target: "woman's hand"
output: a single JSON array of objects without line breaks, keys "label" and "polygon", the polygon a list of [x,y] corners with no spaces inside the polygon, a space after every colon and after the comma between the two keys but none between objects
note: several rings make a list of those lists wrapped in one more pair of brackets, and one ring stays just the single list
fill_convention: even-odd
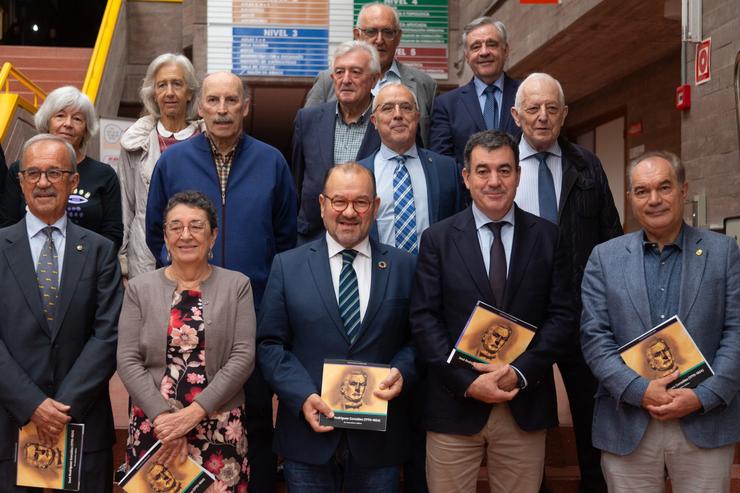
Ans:
[{"label": "woman's hand", "polygon": [[197,402],[193,402],[184,408],[172,413],[162,413],[154,419],[154,430],[157,438],[166,444],[175,440],[183,437],[195,427],[200,421],[206,417],[206,412]]},{"label": "woman's hand", "polygon": [[182,437],[171,441],[166,444],[164,442],[162,446],[153,457],[154,461],[169,467],[181,464],[187,459],[188,453],[188,447],[186,438]]}]

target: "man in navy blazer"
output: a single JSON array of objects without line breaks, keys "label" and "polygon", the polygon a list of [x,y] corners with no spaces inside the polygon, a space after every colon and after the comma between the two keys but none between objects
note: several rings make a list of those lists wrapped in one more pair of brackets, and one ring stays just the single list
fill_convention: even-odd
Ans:
[{"label": "man in navy blazer", "polygon": [[472,21],[464,27],[462,37],[465,59],[474,74],[473,79],[467,84],[435,98],[433,106],[429,142],[430,149],[438,153],[454,157],[461,170],[464,163],[464,150],[469,137],[477,132],[489,129],[494,129],[509,133],[517,140],[521,133],[510,112],[510,108],[514,106],[516,93],[519,83],[505,74],[504,69],[509,50],[505,25],[488,17],[482,17]]},{"label": "man in navy blazer", "polygon": [[380,139],[374,126],[370,121],[372,97],[371,91],[380,76],[380,65],[378,53],[375,47],[363,41],[349,41],[337,46],[332,59],[332,75],[337,100],[299,110],[294,123],[291,166],[299,195],[300,206],[297,219],[298,244],[303,244],[320,236],[324,229],[320,213],[318,197],[321,192],[326,172],[335,164],[363,159],[374,153],[380,147]]},{"label": "man in navy blazer", "polygon": [[29,211],[21,222],[0,231],[0,284],[3,294],[0,300],[0,408],[0,490],[4,492],[29,492],[37,489],[16,487],[16,464],[14,457],[19,428],[33,423],[37,430],[35,442],[52,448],[67,423],[83,423],[85,427],[80,491],[112,492],[112,446],[115,439],[108,383],[115,370],[118,318],[122,300],[121,281],[116,248],[110,240],[76,225],[67,219],[66,206],[69,194],[78,184],[74,149],[61,138],[43,133],[25,143],[21,152],[20,182]]},{"label": "man in navy blazer", "polygon": [[[327,231],[324,237],[279,255],[275,259],[258,319],[258,360],[266,377],[279,397],[274,449],[285,458],[285,478],[289,491],[348,491],[357,492],[398,491],[400,465],[408,456],[408,389],[414,382],[416,375],[408,325],[408,302],[415,266],[415,256],[369,238],[369,232],[379,204],[371,172],[356,163],[344,163],[332,168],[320,198],[322,215]],[[377,388],[365,390],[376,398],[389,400],[386,432],[336,429],[319,424],[319,414],[333,416],[329,404],[321,399],[322,369],[326,358],[388,364],[392,367],[390,374]],[[344,284],[345,270],[355,277],[354,285]]]},{"label": "man in navy blazer", "polygon": [[[418,240],[425,228],[462,210],[462,193],[459,172],[454,160],[417,146],[416,138],[420,115],[416,98],[413,92],[402,83],[389,83],[381,88],[374,100],[371,121],[377,129],[381,142],[380,149],[373,155],[358,162],[374,172],[381,207],[370,235],[382,242],[404,249],[414,254],[418,253]],[[398,187],[394,187],[401,166],[405,167],[410,179],[414,220],[413,236],[417,241],[405,241],[395,213],[408,213],[400,209]],[[403,157],[403,166],[398,161],[399,156]]]},{"label": "man in navy blazer", "polygon": [[[688,189],[683,166],[677,156],[664,152],[650,152],[635,160],[628,170],[629,197],[634,215],[643,229],[596,246],[588,261],[582,284],[583,309],[581,331],[583,354],[599,382],[593,420],[593,444],[602,451],[602,466],[610,492],[664,491],[666,469],[674,491],[730,492],[731,467],[735,446],[740,438],[740,254],[733,238],[692,227],[683,222],[683,209]],[[715,373],[694,388],[667,389],[667,385],[679,377],[679,371],[651,380],[640,375],[625,364],[618,348],[677,314]],[[682,356],[673,347],[676,361]]]},{"label": "man in navy blazer", "polygon": [[[517,208],[514,201],[519,175],[517,143],[508,135],[497,131],[485,131],[473,135],[466,147],[463,177],[474,201],[469,208],[427,229],[423,234],[410,309],[411,329],[419,356],[428,366],[428,400],[426,408],[427,444],[427,480],[431,492],[462,491],[474,492],[482,456],[486,453],[489,482],[493,491],[538,492],[540,487],[544,462],[546,429],[557,425],[557,409],[552,364],[566,349],[573,336],[577,317],[572,305],[571,261],[567,244],[563,244],[557,226]],[[449,365],[446,361],[478,300],[483,301],[538,327],[535,335],[525,352],[508,365],[476,365],[475,369]]]}]

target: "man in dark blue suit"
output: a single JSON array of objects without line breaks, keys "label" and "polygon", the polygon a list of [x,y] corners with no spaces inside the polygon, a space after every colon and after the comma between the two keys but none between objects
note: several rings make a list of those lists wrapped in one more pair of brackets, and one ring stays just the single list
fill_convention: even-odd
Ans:
[{"label": "man in dark blue suit", "polygon": [[294,123],[291,167],[299,194],[300,207],[298,215],[298,243],[303,244],[318,237],[324,231],[319,208],[318,196],[321,192],[325,175],[330,168],[336,164],[362,159],[377,151],[380,145],[380,139],[374,126],[370,121],[372,97],[371,91],[380,76],[380,63],[378,53],[375,47],[363,41],[348,41],[340,45],[334,53],[331,65],[335,91],[337,100],[299,110]]},{"label": "man in dark blue suit", "polygon": [[510,113],[510,108],[514,106],[515,96],[519,82],[505,75],[504,68],[509,52],[506,28],[502,22],[493,20],[489,17],[482,17],[472,21],[464,27],[462,37],[465,59],[474,74],[473,79],[467,84],[434,99],[429,142],[431,149],[436,152],[454,157],[459,167],[463,167],[465,145],[471,135],[477,132],[489,129],[496,129],[510,134],[517,140],[521,133]]},{"label": "man in dark blue suit", "polygon": [[85,426],[80,492],[112,492],[112,446],[115,440],[111,405],[108,394],[108,382],[115,370],[118,318],[122,300],[121,281],[116,248],[111,241],[76,225],[67,219],[66,208],[68,197],[78,184],[74,149],[60,137],[42,134],[27,141],[21,152],[20,182],[28,209],[24,219],[15,225],[0,230],[0,285],[3,295],[0,299],[0,395],[0,491],[23,493],[42,490],[16,486],[15,444],[18,438],[18,429],[31,423],[36,426],[38,443],[47,447],[53,447],[68,422],[81,423]]},{"label": "man in dark blue suit", "polygon": [[[359,162],[374,172],[380,203],[380,209],[371,235],[382,242],[418,254],[418,241],[426,227],[462,210],[462,194],[459,171],[453,159],[416,146],[416,138],[420,115],[415,96],[409,88],[400,83],[389,83],[382,87],[374,100],[371,121],[377,129],[381,142],[380,150]],[[408,201],[403,195],[403,183],[408,176]]]},{"label": "man in dark blue suit", "polygon": [[[475,491],[478,470],[485,452],[490,490],[537,493],[540,487],[544,462],[546,429],[557,425],[557,409],[552,364],[566,349],[574,334],[577,315],[572,306],[571,256],[555,225],[520,209],[513,203],[520,174],[517,143],[508,135],[496,130],[473,134],[466,147],[463,177],[473,201],[469,208],[431,227],[423,233],[410,309],[411,328],[419,356],[428,366],[428,400],[426,408],[427,444],[427,480],[431,492]],[[456,367],[445,362],[479,299],[538,327],[535,336],[525,351],[509,365],[476,365],[475,369]]]},{"label": "man in dark blue suit", "polygon": [[[400,464],[408,457],[408,390],[416,378],[408,321],[408,301],[415,268],[415,256],[370,239],[368,235],[381,201],[376,194],[372,173],[357,163],[344,163],[332,168],[327,177],[320,199],[321,212],[327,233],[319,239],[275,257],[258,320],[258,360],[266,377],[280,399],[275,432],[275,451],[285,458],[285,477],[289,491],[329,492],[350,491],[355,492],[398,491]],[[388,400],[388,423],[386,432],[336,429],[319,424],[319,415],[333,416],[330,406],[320,398],[324,359],[343,359],[391,365],[390,375],[376,389],[366,389],[377,398]]]}]

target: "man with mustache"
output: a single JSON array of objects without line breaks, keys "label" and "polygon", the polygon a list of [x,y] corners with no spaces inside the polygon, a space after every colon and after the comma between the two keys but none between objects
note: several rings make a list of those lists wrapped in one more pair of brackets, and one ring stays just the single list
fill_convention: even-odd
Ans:
[{"label": "man with mustache", "polygon": [[474,75],[473,79],[467,84],[436,98],[433,107],[430,134],[431,149],[436,152],[454,157],[462,170],[464,162],[464,149],[469,137],[476,132],[493,129],[509,133],[517,139],[521,132],[515,124],[510,112],[519,82],[510,78],[504,71],[509,52],[506,28],[502,22],[496,21],[489,17],[482,17],[472,21],[463,28],[462,41],[465,59]]},{"label": "man with mustache", "polygon": [[74,148],[58,135],[40,134],[28,140],[21,150],[19,180],[27,208],[25,217],[14,225],[0,230],[0,288],[4,294],[0,299],[0,418],[0,491],[21,493],[36,490],[16,486],[15,444],[19,428],[31,422],[35,424],[38,438],[33,453],[41,458],[42,447],[53,448],[69,422],[85,424],[84,451],[82,456],[81,491],[112,492],[112,447],[115,438],[108,383],[114,372],[117,341],[117,322],[122,301],[120,272],[116,247],[112,241],[74,224],[67,217],[67,199],[79,182]]},{"label": "man with mustache", "polygon": [[373,154],[380,146],[380,139],[375,127],[371,122],[372,102],[373,97],[371,91],[380,76],[380,63],[378,53],[375,47],[363,41],[349,41],[339,45],[333,55],[331,66],[336,100],[299,110],[295,118],[292,147],[292,167],[300,197],[300,208],[298,218],[298,243],[302,244],[319,237],[324,230],[318,200],[326,173],[334,164],[363,159]]},{"label": "man with mustache", "polygon": [[[205,132],[187,141],[167,149],[157,162],[151,181],[146,212],[146,241],[159,266],[169,264],[163,238],[163,212],[170,197],[178,192],[191,189],[203,192],[211,199],[217,209],[219,234],[213,249],[210,262],[218,266],[242,272],[250,278],[253,290],[255,308],[259,308],[273,256],[277,253],[294,247],[296,240],[296,196],[289,168],[283,156],[277,149],[244,133],[243,120],[248,114],[250,100],[240,78],[228,72],[216,72],[204,78],[198,104],[198,111],[206,126]],[[249,457],[251,467],[250,492],[273,491],[275,467],[271,452],[272,415],[271,393],[256,369],[245,386],[248,413]]]}]

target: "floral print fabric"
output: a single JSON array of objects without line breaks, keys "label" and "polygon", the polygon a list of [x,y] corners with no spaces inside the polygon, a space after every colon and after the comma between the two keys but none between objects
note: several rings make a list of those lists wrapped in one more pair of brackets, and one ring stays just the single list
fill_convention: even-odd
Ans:
[{"label": "floral print fabric", "polygon": [[[205,326],[203,322],[203,305],[200,291],[187,290],[175,294],[171,310],[167,336],[166,370],[160,385],[160,392],[173,409],[180,409],[191,403],[208,384],[205,369]],[[247,455],[246,419],[244,405],[228,411],[211,414],[197,425],[187,436],[190,457],[216,476],[217,481],[211,489],[211,493],[246,493],[249,469]],[[127,445],[127,467],[131,467],[156,441],[152,423],[138,406],[132,404]]]}]

